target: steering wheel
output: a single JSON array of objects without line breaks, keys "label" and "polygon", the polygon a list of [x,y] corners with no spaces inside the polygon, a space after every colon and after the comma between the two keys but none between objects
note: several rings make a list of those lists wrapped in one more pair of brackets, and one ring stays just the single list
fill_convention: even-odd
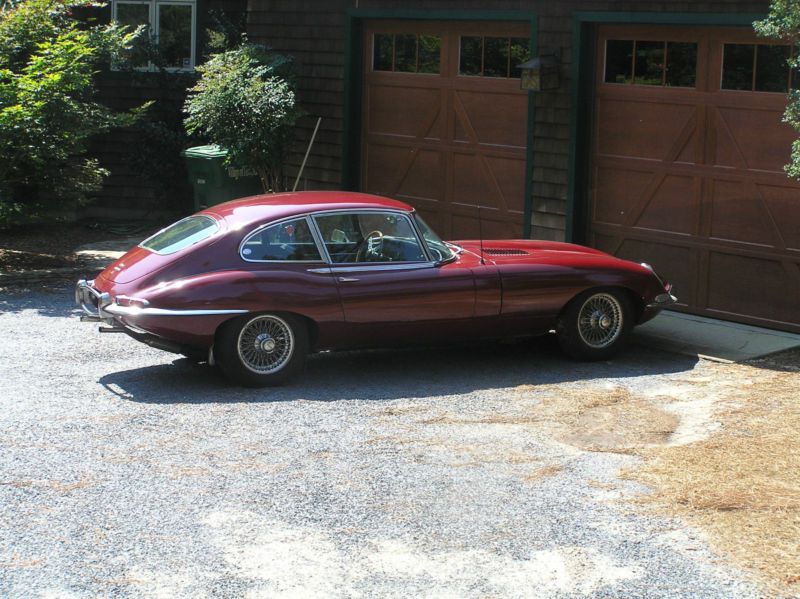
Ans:
[{"label": "steering wheel", "polygon": [[383,239],[383,233],[378,230],[373,230],[366,235],[358,245],[356,252],[356,262],[365,262],[367,255],[379,256],[379,252],[376,249],[376,241]]}]

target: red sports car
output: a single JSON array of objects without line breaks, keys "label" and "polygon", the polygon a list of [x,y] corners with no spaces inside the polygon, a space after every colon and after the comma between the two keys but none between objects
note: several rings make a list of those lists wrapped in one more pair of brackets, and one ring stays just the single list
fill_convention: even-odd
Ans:
[{"label": "red sports car", "polygon": [[88,314],[83,319],[106,323],[101,332],[123,332],[148,345],[219,365],[227,376],[247,386],[279,384],[302,371],[308,352],[538,335],[555,330],[564,352],[578,359],[606,359],[619,350],[633,326],[648,320],[674,301],[669,284],[660,279],[650,266],[622,260],[593,249],[571,244],[524,240],[442,241],[409,204],[376,196],[343,192],[305,192],[251,197],[217,205],[179,221],[143,241],[103,271],[94,281],[78,281],[75,299]]}]

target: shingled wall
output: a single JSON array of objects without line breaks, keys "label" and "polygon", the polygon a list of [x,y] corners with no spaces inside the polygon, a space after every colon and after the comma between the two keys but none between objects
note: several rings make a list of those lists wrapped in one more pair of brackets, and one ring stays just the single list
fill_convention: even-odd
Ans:
[{"label": "shingled wall", "polygon": [[[570,74],[573,58],[571,46],[575,11],[722,13],[765,13],[768,1],[721,0],[717,1],[577,1],[573,0],[483,1],[408,0],[402,1],[372,0],[248,0],[248,33],[251,40],[271,45],[274,49],[293,55],[296,59],[299,76],[300,99],[309,116],[302,123],[292,162],[297,167],[317,116],[323,117],[323,124],[304,175],[302,186],[308,189],[338,188],[342,183],[343,161],[344,120],[343,116],[346,12],[348,8],[371,8],[433,10],[523,10],[537,13],[539,19],[538,48],[560,48],[562,52],[562,82],[560,90],[535,94],[535,102],[532,237],[559,240],[564,238],[571,120]],[[579,110],[591,110],[588,105]]]}]

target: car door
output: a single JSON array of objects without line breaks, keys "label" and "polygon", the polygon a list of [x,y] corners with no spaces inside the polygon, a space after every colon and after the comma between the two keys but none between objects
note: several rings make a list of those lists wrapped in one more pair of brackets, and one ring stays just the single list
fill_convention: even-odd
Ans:
[{"label": "car door", "polygon": [[344,321],[338,287],[327,267],[327,263],[312,232],[313,224],[308,216],[300,216],[286,219],[257,228],[245,237],[239,249],[241,258],[248,264],[248,271],[253,277],[243,279],[239,284],[242,288],[238,295],[248,300],[248,307],[255,311],[284,311],[300,314],[317,323],[320,343],[326,347],[329,343],[328,339],[339,335]]},{"label": "car door", "polygon": [[475,314],[475,287],[473,271],[458,264],[438,264],[432,260],[409,216],[403,212],[386,210],[363,210],[316,214],[314,219],[330,261],[330,268],[339,289],[345,318],[353,333],[370,334],[374,332],[383,336],[428,338],[446,334],[459,322],[469,321]]}]

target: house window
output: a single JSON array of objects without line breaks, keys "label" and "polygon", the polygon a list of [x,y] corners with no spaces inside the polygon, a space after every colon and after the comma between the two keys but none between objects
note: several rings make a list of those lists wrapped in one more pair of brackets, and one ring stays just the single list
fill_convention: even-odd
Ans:
[{"label": "house window", "polygon": [[670,87],[696,87],[697,56],[697,44],[688,42],[615,40],[607,40],[606,47],[604,83],[631,84]]},{"label": "house window", "polygon": [[373,57],[373,70],[411,73],[438,74],[440,70],[441,37],[431,35],[402,34],[375,34],[373,42],[374,46]]},{"label": "house window", "polygon": [[796,73],[792,74],[788,63],[791,56],[790,46],[784,45],[750,44],[725,44],[724,49],[721,88],[727,90],[770,92],[787,93],[791,86],[797,87],[800,82]]},{"label": "house window", "polygon": [[132,51],[130,58],[134,67],[144,70],[154,70],[159,65],[169,70],[192,70],[195,66],[196,0],[113,0],[113,18],[120,23],[134,28],[144,24],[146,33],[154,46],[158,48],[161,65],[154,64],[148,57],[146,36]]},{"label": "house window", "polygon": [[520,78],[522,72],[516,67],[530,59],[530,51],[529,40],[525,38],[462,36],[460,42],[459,74],[463,76],[478,76],[500,78]]}]

